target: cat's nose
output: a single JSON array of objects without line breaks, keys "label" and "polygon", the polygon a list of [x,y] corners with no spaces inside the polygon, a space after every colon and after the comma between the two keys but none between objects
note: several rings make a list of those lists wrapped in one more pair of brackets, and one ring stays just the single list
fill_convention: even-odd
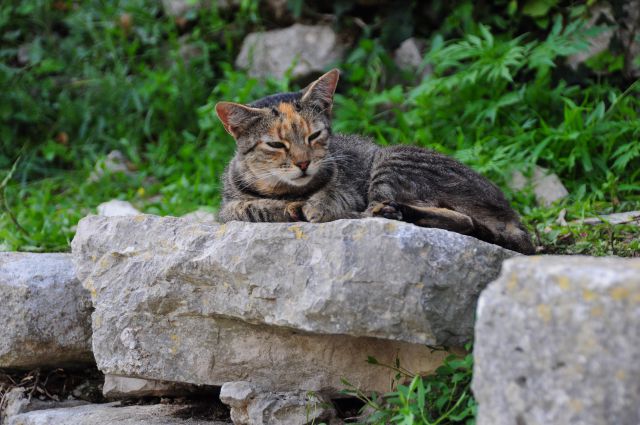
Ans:
[{"label": "cat's nose", "polygon": [[299,162],[297,162],[294,164],[304,172],[305,171],[306,171],[310,163],[310,161],[303,161]]}]

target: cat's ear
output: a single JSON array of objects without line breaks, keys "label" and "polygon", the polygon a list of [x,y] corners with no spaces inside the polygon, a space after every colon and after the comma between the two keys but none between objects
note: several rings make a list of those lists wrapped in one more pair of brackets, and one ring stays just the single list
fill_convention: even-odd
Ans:
[{"label": "cat's ear", "polygon": [[330,114],[333,103],[333,97],[339,78],[339,73],[338,69],[333,69],[322,76],[305,88],[303,91],[302,101],[317,106],[328,114]]},{"label": "cat's ear", "polygon": [[247,106],[241,104],[230,102],[220,102],[215,105],[216,112],[226,131],[236,138],[244,131],[251,126],[264,115],[264,110]]}]

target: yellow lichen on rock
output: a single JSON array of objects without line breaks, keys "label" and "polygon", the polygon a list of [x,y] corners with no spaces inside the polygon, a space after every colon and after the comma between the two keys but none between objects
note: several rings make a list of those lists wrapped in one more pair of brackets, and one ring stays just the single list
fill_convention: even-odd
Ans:
[{"label": "yellow lichen on rock", "polygon": [[300,226],[296,225],[293,225],[288,228],[288,229],[294,233],[296,239],[300,240],[301,239],[306,239],[308,238],[303,232]]},{"label": "yellow lichen on rock", "polygon": [[539,304],[536,309],[537,311],[538,316],[546,323],[550,322],[552,315],[551,310],[549,306],[545,304]]}]

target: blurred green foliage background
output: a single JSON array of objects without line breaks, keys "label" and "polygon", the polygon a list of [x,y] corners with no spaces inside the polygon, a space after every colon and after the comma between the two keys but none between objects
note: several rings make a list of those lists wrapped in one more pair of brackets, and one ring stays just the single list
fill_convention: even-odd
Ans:
[{"label": "blurred green foliage background", "polygon": [[[502,187],[534,233],[542,252],[580,252],[600,254],[636,255],[639,249],[637,228],[621,226],[559,226],[554,221],[563,208],[568,219],[640,208],[639,88],[633,70],[640,66],[622,40],[614,39],[611,47],[586,61],[576,71],[565,64],[567,56],[587,50],[593,37],[624,24],[624,2],[612,3],[613,20],[586,24],[593,4],[546,0],[479,2],[341,0],[333,2],[288,0],[285,16],[275,16],[268,2],[241,0],[226,8],[198,7],[177,18],[165,13],[161,2],[149,0],[106,1],[14,0],[0,4],[0,182],[0,250],[67,251],[78,220],[112,197],[127,200],[146,213],[180,215],[201,208],[215,210],[220,200],[220,175],[234,151],[234,143],[216,119],[212,106],[219,100],[248,101],[279,91],[299,89],[302,83],[289,79],[258,81],[232,66],[245,34],[298,23],[329,23],[353,45],[343,61],[336,64],[343,72],[334,110],[336,131],[366,134],[382,144],[408,143],[433,148],[453,156],[480,171]],[[538,207],[530,190],[514,193],[507,186],[515,169],[529,174],[536,163],[557,173],[570,192],[569,198],[549,208]],[[433,70],[422,78],[397,67],[390,53],[410,35],[424,39],[427,46],[422,66]],[[98,178],[89,178],[110,151],[118,149],[128,158],[133,174],[107,173]]]}]

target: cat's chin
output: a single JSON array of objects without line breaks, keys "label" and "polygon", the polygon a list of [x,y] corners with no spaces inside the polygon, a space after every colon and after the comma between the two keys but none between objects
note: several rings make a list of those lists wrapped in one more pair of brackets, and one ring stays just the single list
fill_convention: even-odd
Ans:
[{"label": "cat's chin", "polygon": [[313,178],[313,176],[308,174],[305,175],[301,176],[300,176],[296,178],[287,180],[287,183],[293,186],[304,186],[308,184]]}]

